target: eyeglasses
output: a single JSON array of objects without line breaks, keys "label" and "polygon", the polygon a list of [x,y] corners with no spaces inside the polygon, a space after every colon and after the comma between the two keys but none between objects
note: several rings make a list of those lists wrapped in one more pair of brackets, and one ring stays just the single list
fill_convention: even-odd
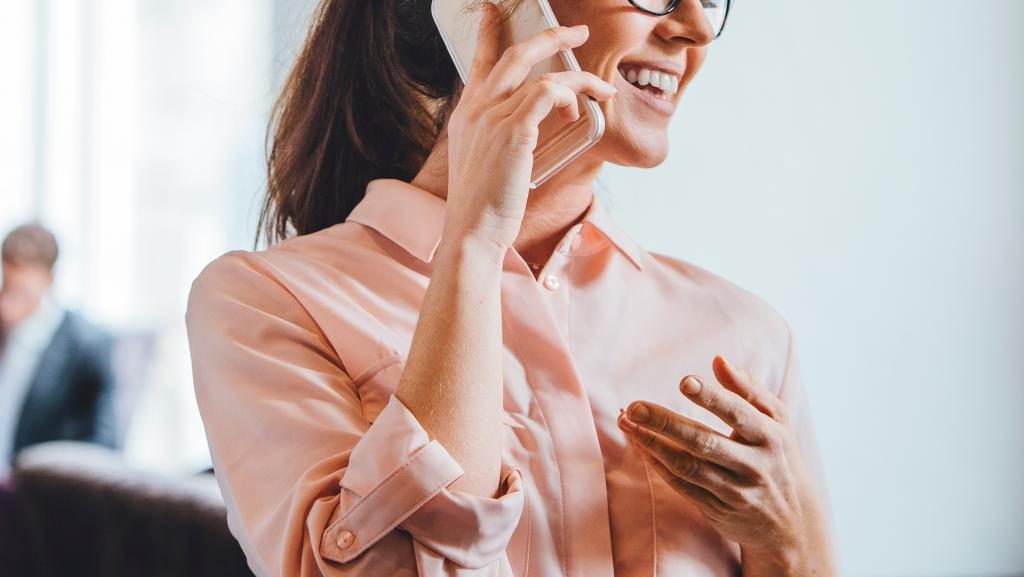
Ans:
[{"label": "eyeglasses", "polygon": [[[708,19],[715,34],[715,39],[720,36],[727,20],[731,3],[729,0],[701,0],[704,13]],[[663,16],[673,12],[683,0],[628,0],[632,5],[644,12],[652,15]]]}]

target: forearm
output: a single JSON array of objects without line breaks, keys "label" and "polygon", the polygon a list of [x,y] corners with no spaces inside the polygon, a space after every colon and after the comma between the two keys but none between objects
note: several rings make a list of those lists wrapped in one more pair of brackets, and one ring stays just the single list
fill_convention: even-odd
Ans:
[{"label": "forearm", "polygon": [[453,484],[453,488],[483,496],[494,496],[499,486],[502,444],[502,387],[503,381],[500,290],[503,253],[496,244],[470,237],[455,236],[453,240],[444,237],[435,257],[432,277],[425,296],[407,360],[396,394],[430,435],[441,443],[465,471],[465,475]]}]

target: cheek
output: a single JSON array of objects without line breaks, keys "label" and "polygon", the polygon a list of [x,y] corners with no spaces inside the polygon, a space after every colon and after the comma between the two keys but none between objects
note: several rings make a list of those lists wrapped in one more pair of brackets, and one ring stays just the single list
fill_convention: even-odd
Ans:
[{"label": "cheek", "polygon": [[631,6],[627,0],[551,0],[551,6],[560,24],[567,26],[586,24],[590,32],[587,42],[573,51],[582,69],[596,75],[605,80],[611,80],[613,73],[617,75],[617,64],[624,56],[641,50],[649,40],[653,29],[651,20]]}]

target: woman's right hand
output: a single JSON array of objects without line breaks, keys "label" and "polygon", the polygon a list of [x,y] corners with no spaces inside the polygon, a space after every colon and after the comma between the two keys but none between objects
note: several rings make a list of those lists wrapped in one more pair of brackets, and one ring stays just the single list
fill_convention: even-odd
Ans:
[{"label": "woman's right hand", "polygon": [[509,248],[518,236],[525,210],[533,166],[533,154],[537,145],[540,123],[554,111],[570,122],[580,118],[578,94],[586,94],[600,101],[611,99],[617,91],[611,84],[588,72],[566,71],[546,74],[531,82],[524,82],[533,66],[560,51],[578,47],[586,41],[589,32],[585,25],[549,29],[500,53],[501,17],[499,7],[486,1],[480,27],[478,45],[468,82],[448,123],[449,178],[445,230],[449,238],[481,238],[503,248]]}]

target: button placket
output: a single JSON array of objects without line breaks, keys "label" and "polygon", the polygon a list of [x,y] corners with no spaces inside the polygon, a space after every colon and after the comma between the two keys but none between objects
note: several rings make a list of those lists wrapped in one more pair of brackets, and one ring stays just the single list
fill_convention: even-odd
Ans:
[{"label": "button placket", "polygon": [[572,257],[571,252],[579,249],[582,243],[581,233],[582,223],[577,223],[568,232],[563,240],[556,248],[551,260],[542,270],[538,280],[544,288],[551,292],[558,292],[562,284],[562,280],[557,273],[549,272],[553,260],[561,265],[560,269],[564,271]]},{"label": "button placket", "polygon": [[[541,287],[524,284],[534,280],[521,277],[514,279],[529,294],[520,294],[515,298],[503,298],[503,304],[510,319],[507,330],[515,336],[512,341],[522,341],[529,338],[540,342],[523,350],[538,356],[524,359],[523,367],[527,381],[540,409],[547,414],[557,414],[562,418],[552,420],[548,428],[555,454],[574,456],[567,459],[555,459],[550,464],[558,474],[582,478],[600,478],[603,473],[603,462],[596,433],[581,434],[580,424],[585,423],[584,430],[595,430],[594,416],[586,399],[586,393],[573,357],[568,332],[568,319],[573,286],[571,255],[558,251],[539,279]],[[598,483],[590,490],[574,490],[566,487],[558,494],[559,504],[571,513],[561,517],[557,532],[565,537],[585,532],[599,538],[582,545],[575,544],[572,538],[566,540],[567,554],[575,559],[580,569],[570,572],[574,575],[612,577],[612,566],[601,561],[588,562],[588,554],[597,547],[611,555],[611,548],[606,483]],[[559,275],[562,286],[556,291],[543,290],[543,281],[552,273]]]}]

